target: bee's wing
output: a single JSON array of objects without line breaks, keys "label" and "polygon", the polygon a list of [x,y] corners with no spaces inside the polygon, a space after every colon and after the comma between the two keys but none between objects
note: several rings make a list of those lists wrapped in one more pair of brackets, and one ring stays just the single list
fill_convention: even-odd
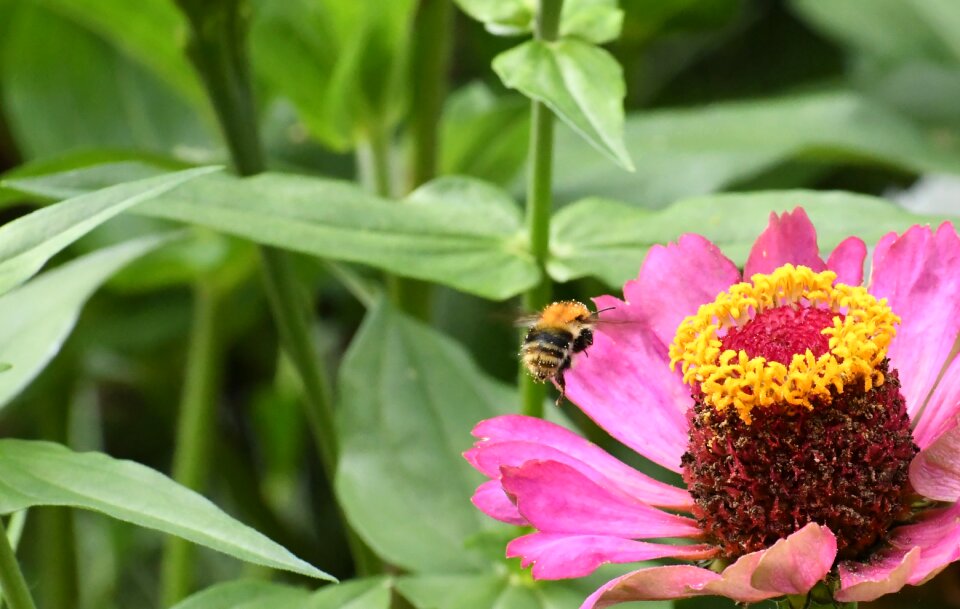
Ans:
[{"label": "bee's wing", "polygon": [[538,315],[524,315],[514,318],[513,325],[516,327],[530,327],[536,324],[541,317]]}]

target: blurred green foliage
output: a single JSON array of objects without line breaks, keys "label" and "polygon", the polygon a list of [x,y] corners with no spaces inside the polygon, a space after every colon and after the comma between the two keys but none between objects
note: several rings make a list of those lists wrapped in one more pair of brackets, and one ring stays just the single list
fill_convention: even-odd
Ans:
[{"label": "blurred green foliage", "polygon": [[[237,18],[234,43],[247,50],[253,93],[255,147],[262,147],[268,173],[246,178],[193,167],[235,163],[222,132],[225,100],[212,99],[184,49],[207,5],[189,2],[189,20],[172,0],[0,0],[0,259],[0,365],[0,435],[67,445],[0,439],[0,471],[18,471],[28,483],[0,485],[0,513],[30,507],[19,555],[43,609],[112,609],[161,606],[162,536],[129,523],[178,535],[203,545],[192,564],[195,593],[175,609],[256,607],[469,609],[483,607],[571,609],[624,565],[572,582],[535,582],[502,552],[515,531],[484,518],[468,501],[478,477],[461,458],[477,420],[518,409],[512,300],[547,276],[559,296],[582,298],[619,291],[652,246],[691,231],[706,234],[739,263],[771,212],[805,205],[827,250],[851,233],[873,242],[882,233],[960,213],[960,203],[939,206],[935,216],[914,214],[884,198],[922,176],[960,174],[960,4],[943,0],[566,0],[560,22],[561,43],[532,40],[537,2],[474,0],[239,0],[216,5]],[[283,354],[260,280],[256,244],[288,252],[300,302],[310,312],[308,338],[333,385],[339,465],[336,481],[329,479],[309,434],[298,370]],[[218,508],[159,472],[171,472],[198,285],[217,292],[215,349],[220,358],[200,489]],[[525,162],[528,157],[529,98],[541,101],[557,113],[551,246],[545,262],[533,258],[523,214]],[[870,607],[960,607],[949,572]],[[442,34],[452,41],[445,69],[432,77],[411,51],[415,38]],[[413,131],[416,93],[437,92],[436,140],[424,142]],[[585,434],[652,475],[667,474],[623,450],[575,412],[571,417]],[[416,147],[427,145],[437,158],[425,184],[415,183]],[[396,296],[398,283],[427,302],[415,321]],[[388,563],[378,574],[355,560],[359,541]],[[729,606],[716,598],[636,606],[686,609]],[[352,580],[315,591],[318,582],[261,566]],[[93,509],[115,519],[76,513],[55,505]],[[423,18],[441,4],[439,23]],[[573,425],[555,408],[549,416]]]}]

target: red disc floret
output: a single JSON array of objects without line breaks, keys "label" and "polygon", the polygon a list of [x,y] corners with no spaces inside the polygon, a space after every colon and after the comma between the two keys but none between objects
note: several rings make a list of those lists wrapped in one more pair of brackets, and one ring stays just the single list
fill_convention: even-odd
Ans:
[{"label": "red disc floret", "polygon": [[860,557],[869,551],[904,509],[909,463],[918,450],[913,441],[896,370],[886,371],[886,383],[865,392],[855,385],[810,409],[766,408],[755,410],[753,422],[747,426],[732,410],[720,412],[699,400],[689,412],[690,444],[682,459],[684,479],[695,500],[694,514],[703,528],[729,559],[767,547],[813,521],[826,526],[836,535],[840,558]]},{"label": "red disc floret", "polygon": [[834,325],[834,316],[843,319],[843,315],[827,309],[818,308],[782,306],[763,311],[743,326],[731,329],[721,340],[723,349],[741,350],[751,357],[762,357],[788,366],[794,354],[803,354],[808,349],[818,357],[829,351],[829,337],[821,331]]},{"label": "red disc floret", "polygon": [[[765,548],[812,522],[827,526],[836,535],[840,557],[848,558],[866,555],[904,509],[909,463],[918,450],[914,443],[897,373],[885,359],[879,368],[886,381],[865,392],[863,379],[845,379],[843,391],[832,388],[829,395],[810,400],[809,408],[780,403],[752,410],[749,424],[732,409],[719,410],[705,401],[703,394],[694,394],[695,406],[689,411],[690,443],[682,461],[684,478],[695,501],[694,513],[703,529],[729,559]],[[816,358],[830,351],[829,336],[822,333],[843,315],[826,308],[792,305],[763,310],[743,326],[730,329],[721,340],[723,347],[788,365],[795,355],[810,351]]]}]

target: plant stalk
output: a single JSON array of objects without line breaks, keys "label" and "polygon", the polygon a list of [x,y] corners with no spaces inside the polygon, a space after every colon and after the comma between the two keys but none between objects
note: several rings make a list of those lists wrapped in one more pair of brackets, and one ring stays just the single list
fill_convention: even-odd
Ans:
[{"label": "plant stalk", "polygon": [[[406,188],[410,192],[437,176],[440,149],[439,127],[447,92],[447,84],[452,37],[452,0],[420,0],[415,18],[411,54],[410,148],[409,173]],[[433,288],[428,282],[413,279],[392,277],[389,283],[391,298],[401,309],[422,320],[430,319]]]},{"label": "plant stalk", "polygon": [[418,33],[412,39],[411,63],[412,67],[411,112],[410,116],[412,147],[410,164],[409,191],[414,189],[436,177],[438,171],[439,147],[439,126],[447,91],[447,81],[452,43],[452,0],[421,0],[415,19],[414,31]]},{"label": "plant stalk", "polygon": [[[522,303],[525,310],[532,313],[540,310],[550,302],[552,288],[549,277],[546,272],[546,264],[549,254],[549,237],[552,206],[552,184],[555,117],[548,107],[537,101],[531,101],[530,167],[527,184],[526,222],[530,249],[541,271],[542,280],[523,295]],[[554,41],[558,36],[563,0],[541,0],[534,33],[537,40]],[[546,387],[533,381],[521,364],[520,383],[523,414],[542,418]]]},{"label": "plant stalk", "polygon": [[[366,130],[357,140],[356,161],[361,184],[369,191],[383,198],[390,198],[393,194],[393,189],[390,136],[387,132],[378,127]],[[392,303],[399,309],[419,319],[427,319],[429,315],[429,294],[425,283],[391,274],[386,274],[386,282],[387,292]]]},{"label": "plant stalk", "polygon": [[[42,606],[47,609],[73,609],[76,605],[80,590],[74,513],[70,507],[47,507],[35,513],[35,519],[40,562],[43,566],[42,585],[35,591]],[[48,370],[49,390],[43,393],[38,404],[38,427],[43,439],[70,445],[69,428],[75,388],[76,368],[72,350],[67,349]]]},{"label": "plant stalk", "polygon": [[35,605],[25,579],[18,563],[12,546],[1,518],[0,519],[0,584],[2,588],[4,597],[11,609],[37,609]]},{"label": "plant stalk", "polygon": [[[246,0],[176,0],[190,23],[187,53],[204,83],[227,142],[236,171],[241,176],[255,175],[266,169],[259,133],[246,49],[247,22],[250,12]],[[292,269],[290,255],[279,249],[261,246],[260,253],[264,284],[282,346],[290,357],[303,383],[307,418],[329,482],[333,484],[336,468],[337,448],[330,392],[323,365],[310,339],[310,308]],[[378,560],[350,528],[344,517],[344,524],[358,572],[376,573]]]},{"label": "plant stalk", "polygon": [[[12,548],[16,552],[25,526],[28,512],[27,508],[13,513],[10,517],[7,533],[7,537]],[[0,585],[0,609],[2,609],[6,606],[5,602],[5,598],[2,585]]]},{"label": "plant stalk", "polygon": [[[194,289],[193,325],[186,362],[186,371],[180,409],[175,453],[172,471],[174,480],[191,489],[201,491],[205,488],[209,471],[211,447],[215,434],[213,429],[216,416],[217,392],[220,382],[222,364],[217,324],[220,308],[220,300],[214,287],[204,282],[198,282]],[[195,545],[172,535],[166,540],[162,565],[162,598],[165,606],[172,606],[192,592],[194,586],[195,560]]]}]

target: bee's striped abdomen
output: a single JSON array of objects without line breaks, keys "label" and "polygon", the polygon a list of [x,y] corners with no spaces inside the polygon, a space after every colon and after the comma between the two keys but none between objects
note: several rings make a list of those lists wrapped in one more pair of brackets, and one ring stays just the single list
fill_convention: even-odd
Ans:
[{"label": "bee's striped abdomen", "polygon": [[574,339],[573,333],[561,328],[532,328],[525,337],[522,353],[524,363],[534,376],[539,380],[545,380],[552,377],[559,371],[569,366],[570,349]]}]

